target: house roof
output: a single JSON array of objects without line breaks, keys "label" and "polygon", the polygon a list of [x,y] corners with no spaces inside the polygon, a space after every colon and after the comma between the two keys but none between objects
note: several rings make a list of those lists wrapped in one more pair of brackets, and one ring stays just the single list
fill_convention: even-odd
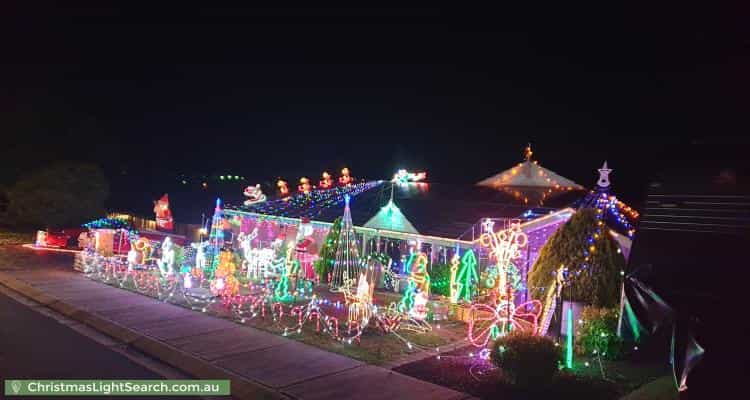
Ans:
[{"label": "house roof", "polygon": [[364,227],[376,229],[381,229],[400,232],[411,233],[419,233],[416,229],[395,204],[391,199],[390,201],[384,206],[368,221],[364,225]]},{"label": "house roof", "polygon": [[477,185],[489,187],[497,189],[507,187],[528,188],[548,188],[558,190],[579,190],[584,188],[571,180],[561,176],[554,172],[539,165],[537,161],[533,161],[529,158],[524,161],[511,168],[478,182]]},{"label": "house roof", "polygon": [[[532,207],[522,199],[505,192],[481,186],[425,183],[394,184],[393,189],[393,209],[389,209],[392,187],[390,182],[375,182],[362,192],[352,196],[350,206],[354,226],[369,226],[373,228],[456,239],[460,238],[471,239],[471,231],[482,218],[518,218]],[[297,218],[305,216],[317,221],[330,222],[343,214],[344,207],[343,200],[315,209],[311,216],[311,208],[299,202],[293,200],[277,207],[274,202],[281,202],[285,200],[271,200],[269,204],[246,207],[227,207],[244,211]],[[534,208],[536,214],[540,215],[563,208],[583,196],[582,192],[571,190],[547,201],[542,208]],[[543,194],[549,189],[539,188],[537,192]],[[273,210],[283,210],[282,214]],[[395,215],[394,222],[390,219]]]}]

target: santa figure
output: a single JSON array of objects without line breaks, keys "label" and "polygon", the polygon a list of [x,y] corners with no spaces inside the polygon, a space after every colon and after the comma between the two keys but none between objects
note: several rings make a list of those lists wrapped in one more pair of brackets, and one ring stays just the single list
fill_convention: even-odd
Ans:
[{"label": "santa figure", "polygon": [[287,182],[281,179],[280,178],[277,182],[277,186],[279,190],[281,196],[284,197],[289,195],[289,191],[288,184]]},{"label": "santa figure", "polygon": [[339,184],[342,186],[348,186],[352,184],[354,179],[350,174],[350,170],[346,167],[341,170],[341,175],[338,180],[339,180]]},{"label": "santa figure", "polygon": [[409,315],[413,318],[417,320],[424,320],[427,316],[428,308],[427,310],[428,295],[424,292],[420,292],[415,295],[414,300],[413,308],[409,311]]},{"label": "santa figure", "polygon": [[301,270],[304,279],[312,280],[315,279],[315,274],[313,266],[313,263],[317,257],[314,250],[315,244],[314,238],[312,237],[314,230],[309,218],[304,217],[301,221],[298,229],[296,238],[295,255],[300,262]]},{"label": "santa figure", "polygon": [[331,176],[329,173],[324,171],[322,175],[322,179],[319,182],[319,187],[323,189],[328,189],[332,187],[333,183]]},{"label": "santa figure", "polygon": [[154,211],[156,218],[157,227],[159,230],[172,231],[174,227],[173,224],[173,220],[169,206],[169,201],[168,194],[164,194],[158,201],[154,201]]},{"label": "santa figure", "polygon": [[298,190],[300,193],[309,194],[312,189],[309,178],[303,177],[300,179],[300,183],[298,186]]}]

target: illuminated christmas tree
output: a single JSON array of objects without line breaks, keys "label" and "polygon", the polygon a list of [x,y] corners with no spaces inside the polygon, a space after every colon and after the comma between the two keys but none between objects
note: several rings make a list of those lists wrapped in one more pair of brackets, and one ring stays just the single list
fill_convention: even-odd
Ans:
[{"label": "illuminated christmas tree", "polygon": [[332,270],[335,263],[336,252],[338,239],[341,231],[342,219],[341,217],[337,217],[334,221],[329,231],[324,240],[319,252],[319,257],[314,264],[315,271],[321,282],[326,282],[329,271]]},{"label": "illuminated christmas tree", "polygon": [[470,248],[458,262],[458,256],[454,256],[451,279],[451,303],[457,303],[460,299],[470,303],[477,285],[479,279],[476,271],[477,261],[475,254]]},{"label": "illuminated christmas tree", "polygon": [[339,291],[344,287],[351,287],[355,285],[354,281],[359,277],[360,268],[360,264],[356,234],[352,224],[351,213],[349,205],[350,199],[350,195],[345,195],[345,207],[341,229],[336,246],[336,253],[330,285],[331,290]]},{"label": "illuminated christmas tree", "polygon": [[221,207],[221,200],[217,198],[209,236],[210,255],[212,259],[210,266],[206,269],[205,274],[209,279],[213,278],[213,273],[218,265],[219,261],[218,255],[224,244],[223,215],[223,211]]},{"label": "illuminated christmas tree", "polygon": [[211,280],[210,287],[212,294],[220,296],[231,296],[237,294],[239,291],[239,281],[235,278],[236,268],[232,252],[228,251],[222,251],[217,258],[218,260],[213,279]]}]

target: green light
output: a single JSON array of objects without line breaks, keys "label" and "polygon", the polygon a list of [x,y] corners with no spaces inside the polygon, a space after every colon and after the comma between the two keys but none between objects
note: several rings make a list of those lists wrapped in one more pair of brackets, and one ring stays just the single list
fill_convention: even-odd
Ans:
[{"label": "green light", "polygon": [[235,174],[234,178],[235,180],[239,180],[239,176],[236,176]]},{"label": "green light", "polygon": [[567,315],[567,322],[566,353],[566,367],[571,370],[573,363],[573,317],[572,304],[568,304]]},{"label": "green light", "polygon": [[219,180],[224,180],[225,178],[223,175],[219,177],[221,179]]},{"label": "green light", "polygon": [[641,327],[639,322],[628,301],[626,299],[625,304],[625,313],[627,317],[631,327],[633,336],[637,343],[640,339]]}]

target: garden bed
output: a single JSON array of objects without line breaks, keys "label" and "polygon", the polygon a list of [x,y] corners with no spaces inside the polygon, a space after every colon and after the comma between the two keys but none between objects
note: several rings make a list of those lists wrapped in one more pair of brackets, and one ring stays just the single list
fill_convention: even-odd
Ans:
[{"label": "garden bed", "polygon": [[439,357],[431,357],[395,368],[399,372],[423,380],[471,394],[482,399],[541,399],[558,398],[595,399],[614,399],[619,398],[646,384],[666,375],[668,370],[666,365],[635,363],[624,361],[602,361],[606,379],[602,378],[598,361],[587,358],[576,358],[573,370],[560,372],[551,383],[522,388],[511,384],[503,377],[502,370],[494,367],[489,360],[484,360],[480,358],[475,347],[469,346],[444,354]]}]

